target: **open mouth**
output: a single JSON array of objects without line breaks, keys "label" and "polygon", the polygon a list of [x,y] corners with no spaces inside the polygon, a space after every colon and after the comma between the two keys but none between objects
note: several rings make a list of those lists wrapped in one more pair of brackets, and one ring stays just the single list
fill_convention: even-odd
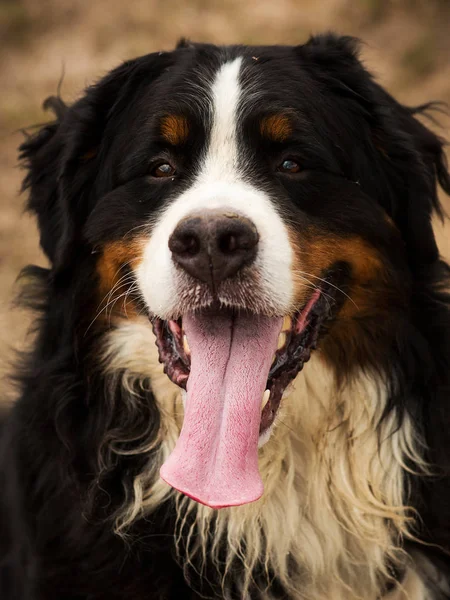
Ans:
[{"label": "open mouth", "polygon": [[[289,385],[301,370],[310,357],[311,351],[315,349],[319,335],[320,327],[331,315],[331,307],[328,295],[323,293],[321,289],[317,289],[303,309],[290,316],[284,317],[277,341],[277,347],[274,353],[265,389],[261,401],[261,420],[259,432],[261,437],[272,425],[283,397]],[[174,384],[185,390],[189,378],[191,365],[191,351],[188,338],[183,328],[183,319],[164,321],[157,318],[153,320],[153,328],[159,353],[160,361],[164,367],[164,371]],[[232,321],[234,317],[233,311],[226,309]]]},{"label": "open mouth", "polygon": [[244,311],[213,307],[185,315],[177,320],[152,319],[160,360],[169,378],[185,391],[185,414],[182,430],[174,451],[161,469],[161,477],[173,487],[198,501],[215,508],[243,504],[257,499],[262,495],[263,489],[258,469],[258,448],[268,440],[283,397],[287,395],[289,385],[307,362],[325,326],[334,315],[341,299],[336,293],[335,277],[330,274],[313,292],[304,306],[294,314],[284,317],[269,317]]}]

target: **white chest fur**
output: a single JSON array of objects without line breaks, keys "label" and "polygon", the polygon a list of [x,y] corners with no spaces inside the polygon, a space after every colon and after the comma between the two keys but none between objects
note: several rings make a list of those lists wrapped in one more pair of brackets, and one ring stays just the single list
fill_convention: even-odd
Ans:
[{"label": "white chest fur", "polygon": [[[406,459],[412,460],[420,471],[423,467],[412,424],[407,417],[398,430],[393,414],[380,421],[387,400],[384,382],[362,374],[338,390],[331,371],[317,351],[294,382],[291,394],[284,400],[271,439],[260,451],[259,465],[265,488],[264,497],[249,505],[214,511],[176,493],[160,479],[154,466],[136,478],[133,501],[125,507],[117,522],[119,532],[144,512],[148,512],[171,494],[177,494],[178,518],[177,536],[187,539],[187,553],[179,559],[186,565],[207,559],[215,563],[223,577],[223,594],[227,597],[227,580],[233,561],[237,559],[246,567],[240,582],[243,600],[247,599],[254,567],[262,562],[268,573],[275,573],[293,599],[336,600],[377,600],[380,579],[388,574],[388,561],[404,560],[396,542],[400,535],[407,536],[412,515],[404,505],[404,471]],[[138,452],[148,452],[160,445],[158,461],[162,462],[174,446],[182,421],[183,407],[179,391],[163,373],[159,363],[152,333],[147,321],[125,321],[110,333],[104,367],[111,373],[125,368],[122,384],[131,389],[130,382],[150,376],[153,389],[163,420],[158,438],[142,445]],[[219,561],[219,540],[226,540],[228,549],[225,564]],[[410,593],[411,600],[426,600],[423,592]],[[195,515],[195,526],[187,528],[187,514]],[[269,587],[262,597],[271,599]],[[156,461],[154,452],[148,463]]]}]

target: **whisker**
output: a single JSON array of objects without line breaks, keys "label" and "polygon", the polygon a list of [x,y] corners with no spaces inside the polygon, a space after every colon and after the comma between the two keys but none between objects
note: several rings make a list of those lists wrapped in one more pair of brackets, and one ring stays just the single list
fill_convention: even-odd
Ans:
[{"label": "whisker", "polygon": [[99,305],[98,307],[99,309],[106,300],[107,305],[108,304],[112,297],[114,293],[115,293],[120,289],[132,282],[133,280],[132,276],[124,276],[118,281],[108,293]]},{"label": "whisker", "polygon": [[[117,302],[122,297],[120,296],[112,298],[117,291],[129,283],[134,282],[134,278],[133,273],[126,272],[118,281],[116,281],[112,288],[105,295],[98,305],[97,310],[98,311],[94,318],[89,325],[84,334],[84,337],[88,332],[93,324],[99,317],[105,310],[108,321],[108,315],[107,311],[108,307]],[[131,259],[121,264],[114,274],[113,278],[117,277],[121,270],[130,265],[133,259]],[[110,322],[112,311],[112,306],[111,308],[109,320]],[[104,304],[106,300],[106,304]]]},{"label": "whisker", "polygon": [[[131,274],[127,272],[120,278],[118,282],[116,282],[111,290],[105,294],[104,298],[101,301],[98,306],[99,307],[112,292],[117,284],[125,277],[131,275]],[[114,280],[123,268],[129,265],[132,259],[129,259],[131,260],[121,264],[114,274],[113,278]]]},{"label": "whisker", "polygon": [[302,274],[312,278],[317,279],[323,282],[337,290],[339,292],[343,294],[348,300],[352,302],[357,309],[359,308],[352,298],[345,292],[342,289],[325,279],[309,273],[303,271],[299,271],[299,273],[303,273]]},{"label": "whisker", "polygon": [[137,284],[135,281],[129,288],[127,292],[126,293],[123,303],[123,307],[125,314],[128,320],[127,305],[127,300],[130,295],[130,294],[135,292],[137,288]]},{"label": "whisker", "polygon": [[134,232],[140,229],[148,229],[150,234],[151,227],[149,223],[145,223],[136,226],[132,228],[128,231],[122,236],[122,239],[124,239],[131,235]]},{"label": "whisker", "polygon": [[108,317],[108,312],[106,313],[106,317],[109,323],[109,327],[111,324],[112,316],[112,312],[114,305],[118,303],[122,298],[126,299],[129,290],[125,290],[127,291],[122,292],[119,296],[113,299],[108,305],[108,307],[111,307],[109,312],[109,316]]},{"label": "whisker", "polygon": [[[297,276],[307,282],[311,288],[315,290],[320,289],[317,285],[310,281],[305,277],[304,277],[296,272]],[[322,295],[323,295],[327,302],[328,311],[329,310],[331,310],[331,306],[330,301],[333,300],[332,296],[323,291],[321,291]]]},{"label": "whisker", "polygon": [[[93,319],[85,331],[84,336],[86,335],[94,323],[100,316],[105,310],[107,318],[108,319],[107,309],[117,303],[120,299],[126,292],[112,298],[112,294],[132,282],[132,275],[130,275],[130,280],[125,280],[119,287],[117,283],[112,289],[103,299],[99,305],[98,308],[104,303],[107,298],[109,299],[103,307],[98,311]],[[112,312],[112,307],[111,309],[110,317]]]}]

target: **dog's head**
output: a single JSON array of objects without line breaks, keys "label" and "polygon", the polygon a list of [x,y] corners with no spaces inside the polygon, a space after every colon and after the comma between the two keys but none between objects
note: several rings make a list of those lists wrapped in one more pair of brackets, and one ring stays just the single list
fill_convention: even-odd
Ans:
[{"label": "dog's head", "polygon": [[161,361],[169,378],[186,392],[184,425],[175,450],[163,467],[162,476],[169,484],[214,508],[253,501],[263,493],[257,465],[258,446],[267,441],[283,395],[316,346],[341,378],[357,368],[382,367],[389,359],[389,349],[400,321],[408,319],[413,281],[439,260],[430,217],[437,208],[436,178],[448,192],[450,187],[440,140],[374,82],[356,57],[354,39],[329,36],[315,38],[299,47],[221,47],[183,43],[173,52],[153,54],[125,63],[91,88],[70,109],[53,100],[59,118],[21,146],[30,170],[25,185],[31,189],[30,207],[38,215],[42,246],[52,263],[53,277],[60,290],[70,286],[71,276],[81,266],[96,273],[94,289],[83,291],[127,319],[148,313],[154,331]]}]

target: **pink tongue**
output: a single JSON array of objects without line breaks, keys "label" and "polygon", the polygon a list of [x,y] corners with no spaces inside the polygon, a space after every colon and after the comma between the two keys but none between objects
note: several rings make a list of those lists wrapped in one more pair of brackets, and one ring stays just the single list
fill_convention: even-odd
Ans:
[{"label": "pink tongue", "polygon": [[281,319],[258,316],[242,315],[233,318],[229,315],[213,315],[207,312],[187,315],[183,318],[183,325],[191,351],[191,369],[187,387],[187,394],[183,426],[175,448],[161,468],[161,477],[171,486],[197,501],[214,508],[245,504],[257,500],[263,494],[263,486],[258,467],[258,444],[262,399],[281,327]]}]

